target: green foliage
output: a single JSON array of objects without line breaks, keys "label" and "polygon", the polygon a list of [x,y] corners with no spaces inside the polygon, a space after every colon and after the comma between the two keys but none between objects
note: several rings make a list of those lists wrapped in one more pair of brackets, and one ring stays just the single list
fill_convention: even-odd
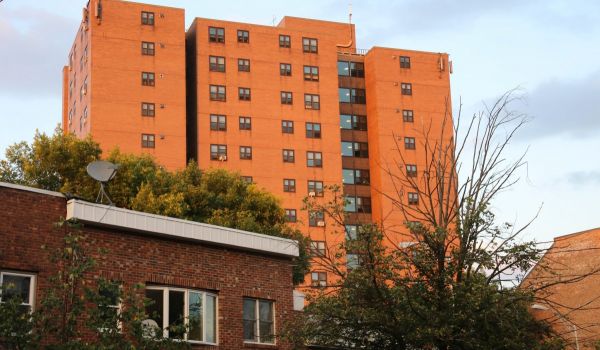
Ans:
[{"label": "green foliage", "polygon": [[[28,311],[23,308],[22,304],[23,300],[16,296],[11,296],[7,297],[5,293],[2,299],[2,303],[0,303],[0,345],[4,345],[7,350],[18,350],[35,349],[38,341],[37,333],[33,333],[33,324],[31,316]],[[0,285],[0,293],[2,293],[2,289]]]},{"label": "green foliage", "polygon": [[[201,171],[196,163],[190,162],[186,168],[176,172],[169,172],[157,164],[151,156],[123,154],[116,148],[105,159],[120,165],[117,174],[108,187],[109,196],[116,206],[155,214],[168,216],[298,240],[301,256],[295,261],[293,283],[301,283],[310,266],[306,239],[298,230],[293,230],[285,223],[285,213],[276,197],[252,184],[245,183],[238,174],[220,170]],[[6,160],[0,161],[0,181],[16,183],[55,191],[68,192],[86,200],[95,201],[100,185],[86,174],[87,163],[102,157],[99,145],[89,138],[81,140],[70,134],[64,134],[58,128],[52,136],[37,132],[31,145],[24,142],[10,146],[6,151]]]}]

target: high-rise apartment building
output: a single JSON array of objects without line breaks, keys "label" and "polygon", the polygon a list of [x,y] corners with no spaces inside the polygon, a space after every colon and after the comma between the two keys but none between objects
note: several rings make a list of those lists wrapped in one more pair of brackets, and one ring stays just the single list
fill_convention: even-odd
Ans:
[{"label": "high-rise apartment building", "polygon": [[[450,63],[446,54],[377,47],[366,50],[356,49],[354,25],[286,16],[276,27],[201,18],[195,19],[188,30],[184,31],[184,10],[115,0],[90,0],[84,11],[83,21],[69,57],[69,66],[64,68],[64,88],[63,121],[66,131],[82,136],[89,134],[106,150],[117,146],[124,152],[149,153],[169,169],[184,168],[187,160],[195,159],[201,168],[222,168],[233,170],[279,197],[289,219],[312,239],[318,251],[346,238],[327,235],[334,225],[327,219],[301,211],[305,196],[321,196],[325,185],[340,184],[347,199],[347,231],[350,236],[360,223],[378,222],[398,233],[394,239],[403,241],[405,219],[389,198],[397,193],[390,174],[405,172],[416,175],[426,166],[427,156],[422,146],[425,136],[438,137],[443,129],[452,131],[451,122],[446,122],[450,107]],[[419,206],[417,193],[402,192],[400,200]],[[307,278],[307,283],[321,284],[329,278],[317,272]],[[452,132],[445,132],[442,142],[449,142]]]}]

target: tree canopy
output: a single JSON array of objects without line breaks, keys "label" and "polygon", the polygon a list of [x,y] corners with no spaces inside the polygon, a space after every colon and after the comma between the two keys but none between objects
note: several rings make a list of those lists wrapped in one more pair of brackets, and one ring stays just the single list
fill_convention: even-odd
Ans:
[{"label": "tree canopy", "polygon": [[277,197],[253,184],[246,183],[238,174],[222,170],[200,170],[196,163],[190,162],[184,170],[169,172],[155,162],[152,156],[125,154],[116,149],[104,157],[100,146],[90,138],[80,139],[71,134],[64,134],[58,127],[52,136],[37,131],[31,143],[21,142],[8,147],[5,153],[5,159],[0,161],[0,181],[18,184],[66,193],[90,201],[95,201],[100,185],[86,174],[86,165],[101,158],[120,165],[117,174],[108,187],[109,196],[116,206],[151,213],[293,239],[298,240],[301,256],[294,263],[294,283],[303,282],[309,263],[306,246],[307,242],[303,235],[286,224],[285,214]]}]

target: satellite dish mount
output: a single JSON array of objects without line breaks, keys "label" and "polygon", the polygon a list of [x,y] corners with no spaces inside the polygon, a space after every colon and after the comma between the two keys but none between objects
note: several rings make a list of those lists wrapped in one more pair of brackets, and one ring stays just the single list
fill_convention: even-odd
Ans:
[{"label": "satellite dish mount", "polygon": [[86,169],[88,174],[94,179],[100,183],[100,189],[96,199],[96,203],[103,203],[105,198],[110,206],[114,205],[106,192],[105,187],[109,181],[113,179],[116,174],[119,165],[106,161],[95,161],[87,165]]}]

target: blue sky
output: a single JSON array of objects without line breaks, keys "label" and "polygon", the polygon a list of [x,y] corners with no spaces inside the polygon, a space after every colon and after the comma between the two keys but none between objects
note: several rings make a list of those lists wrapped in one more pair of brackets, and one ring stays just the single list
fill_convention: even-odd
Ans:
[{"label": "blue sky", "polygon": [[[353,21],[356,25],[358,47],[384,46],[449,53],[453,62],[452,89],[454,108],[462,100],[465,113],[469,114],[482,108],[482,102],[491,100],[511,88],[520,87],[525,99],[514,108],[531,116],[532,121],[511,147],[510,157],[528,149],[527,166],[521,174],[522,182],[499,197],[493,205],[500,220],[524,223],[542,207],[539,217],[527,232],[527,237],[544,241],[556,236],[600,226],[598,198],[600,191],[600,0],[515,0],[493,1],[469,0],[353,0]],[[0,4],[0,150],[17,141],[31,139],[36,128],[51,133],[61,119],[61,70],[80,21],[85,0],[3,0]],[[347,22],[349,1],[325,0],[283,1],[258,1],[226,0],[215,2],[191,0],[146,0],[151,3],[185,8],[188,24],[195,16],[248,22],[269,25],[287,15]]]}]

